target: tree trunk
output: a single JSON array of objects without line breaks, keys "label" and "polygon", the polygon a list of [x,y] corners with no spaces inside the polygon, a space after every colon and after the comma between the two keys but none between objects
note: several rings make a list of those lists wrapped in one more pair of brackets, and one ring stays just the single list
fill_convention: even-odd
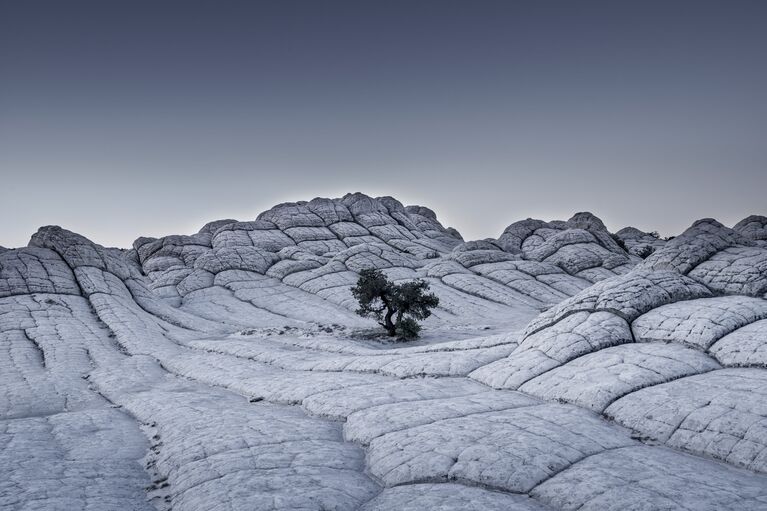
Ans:
[{"label": "tree trunk", "polygon": [[403,313],[400,309],[397,313],[396,320],[394,324],[395,332],[399,327],[400,326],[403,314]]},{"label": "tree trunk", "polygon": [[387,307],[387,311],[384,320],[384,326],[387,331],[389,336],[396,336],[396,326],[392,321],[392,317],[395,313],[395,310]]}]

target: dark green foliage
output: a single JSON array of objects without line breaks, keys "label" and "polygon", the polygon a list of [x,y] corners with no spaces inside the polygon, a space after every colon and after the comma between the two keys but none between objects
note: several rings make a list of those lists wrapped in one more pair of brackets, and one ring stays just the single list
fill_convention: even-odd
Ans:
[{"label": "dark green foliage", "polygon": [[439,305],[438,297],[428,292],[430,284],[420,279],[399,284],[395,284],[387,279],[380,270],[370,269],[360,271],[360,277],[355,286],[351,289],[353,297],[359,302],[359,307],[356,312],[361,316],[375,318],[387,331],[390,336],[397,336],[402,339],[412,339],[417,338],[421,328],[417,321],[428,318],[431,314],[431,310]]},{"label": "dark green foliage", "polygon": [[398,328],[398,332],[400,337],[405,340],[409,340],[416,339],[419,335],[421,327],[414,319],[409,317],[404,317],[400,322]]},{"label": "dark green foliage", "polygon": [[659,231],[653,231],[647,234],[651,235],[650,236],[656,239],[660,239],[660,234],[657,232]]},{"label": "dark green foliage", "polygon": [[372,269],[363,269],[360,274],[357,284],[352,288],[352,294],[358,300],[360,307],[357,313],[363,316],[380,313],[384,310],[384,303],[376,303],[376,299],[385,299],[391,296],[393,284],[385,277],[381,271]]},{"label": "dark green foliage", "polygon": [[439,305],[439,299],[433,294],[427,292],[429,289],[429,283],[419,279],[394,286],[394,305],[397,310],[397,316],[407,315],[416,320],[422,320],[428,318],[431,314],[431,310]]}]

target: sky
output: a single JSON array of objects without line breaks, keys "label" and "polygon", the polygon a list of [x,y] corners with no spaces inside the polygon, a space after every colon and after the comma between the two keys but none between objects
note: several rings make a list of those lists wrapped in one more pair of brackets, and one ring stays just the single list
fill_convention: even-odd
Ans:
[{"label": "sky", "polygon": [[0,0],[0,246],[24,246],[40,225],[57,224],[107,246],[128,247],[137,236],[195,233],[207,221],[223,218],[250,220],[274,204],[358,191],[431,207],[445,225],[456,227],[467,240],[498,236],[507,225],[523,218],[566,219],[578,211],[593,211],[612,231],[628,225],[675,235],[699,218],[713,217],[730,226],[749,214],[767,214],[767,1],[451,1],[293,1],[20,1]]}]

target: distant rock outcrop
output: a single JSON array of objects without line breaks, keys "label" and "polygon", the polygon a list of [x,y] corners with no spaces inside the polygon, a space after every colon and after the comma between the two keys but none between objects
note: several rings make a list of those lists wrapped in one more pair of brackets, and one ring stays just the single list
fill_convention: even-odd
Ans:
[{"label": "distant rock outcrop", "polygon": [[657,234],[647,233],[633,227],[626,227],[614,233],[624,244],[630,254],[644,258],[663,247],[666,241],[657,236]]},{"label": "distant rock outcrop", "polygon": [[[744,424],[767,424],[767,410],[760,404],[767,392],[767,340],[764,336],[767,320],[767,248],[709,218],[695,222],[686,232],[669,241],[625,275],[599,282],[541,314],[528,325],[519,345],[508,357],[476,370],[469,376],[493,387],[518,390],[544,399],[569,402],[594,410],[630,428],[641,436],[690,452],[719,458],[732,464],[767,473],[767,436],[761,428],[744,428]],[[738,225],[754,225],[752,220]],[[633,231],[622,231],[627,238]]]},{"label": "distant rock outcrop", "polygon": [[758,215],[753,215],[748,217],[747,217],[736,224],[733,229],[745,237],[754,240],[759,244],[763,245],[767,244],[767,217]]},{"label": "distant rock outcrop", "polygon": [[[509,307],[538,311],[554,304],[599,280],[624,273],[640,259],[628,256],[614,241],[600,220],[588,213],[580,213],[567,222],[547,224],[525,235],[525,222],[514,224],[496,241],[477,241],[465,243],[457,232],[443,227],[432,210],[421,206],[404,206],[392,197],[373,198],[356,192],[337,199],[322,199],[277,205],[249,222],[219,221],[208,224],[197,234],[190,236],[170,236],[159,239],[140,238],[133,244],[142,271],[149,279],[148,287],[175,307],[182,306],[190,293],[198,295],[207,288],[220,287],[231,290],[238,299],[246,295],[246,287],[263,288],[265,282],[285,296],[301,299],[292,288],[310,293],[346,310],[354,307],[349,291],[362,268],[382,269],[393,279],[428,278],[441,297],[445,313],[435,315],[441,321],[465,320],[467,315],[486,317],[501,314]],[[291,316],[287,310],[273,311]]]},{"label": "distant rock outcrop", "polygon": [[[555,510],[640,509],[767,510],[767,252],[764,217],[750,216],[730,229],[711,219],[700,220],[676,238],[665,241],[630,227],[612,235],[592,213],[579,213],[566,221],[525,220],[511,224],[498,239],[464,241],[456,230],[443,227],[432,210],[356,193],[339,198],[280,204],[249,221],[221,220],[208,223],[196,234],[137,239],[129,250],[106,248],[58,226],[41,227],[25,248],[0,250],[0,462],[0,507],[146,510],[261,509],[494,509]],[[427,279],[442,304],[425,325],[431,336],[418,345],[387,345],[353,337],[369,325],[355,315],[350,288],[363,268],[379,268],[394,280]]]}]

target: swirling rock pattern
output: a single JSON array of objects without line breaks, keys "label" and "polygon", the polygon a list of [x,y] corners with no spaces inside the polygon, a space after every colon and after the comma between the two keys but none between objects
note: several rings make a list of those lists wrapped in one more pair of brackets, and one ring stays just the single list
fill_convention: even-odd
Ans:
[{"label": "swirling rock pattern", "polygon": [[[668,242],[629,227],[612,236],[598,218],[582,212],[565,221],[524,220],[510,225],[499,238],[465,242],[454,229],[442,227],[432,209],[403,205],[392,198],[350,194],[340,198],[281,204],[249,221],[211,221],[196,234],[137,239],[130,250],[106,248],[56,226],[41,227],[25,248],[0,249],[0,505],[3,509],[174,510],[243,509],[474,509],[563,510],[646,509],[767,510],[767,253],[764,217],[751,216],[730,229],[706,218]],[[359,335],[369,324],[356,316],[349,288],[364,268],[378,268],[395,280],[425,278],[442,303],[425,325],[425,340],[411,345],[388,345]]]}]

